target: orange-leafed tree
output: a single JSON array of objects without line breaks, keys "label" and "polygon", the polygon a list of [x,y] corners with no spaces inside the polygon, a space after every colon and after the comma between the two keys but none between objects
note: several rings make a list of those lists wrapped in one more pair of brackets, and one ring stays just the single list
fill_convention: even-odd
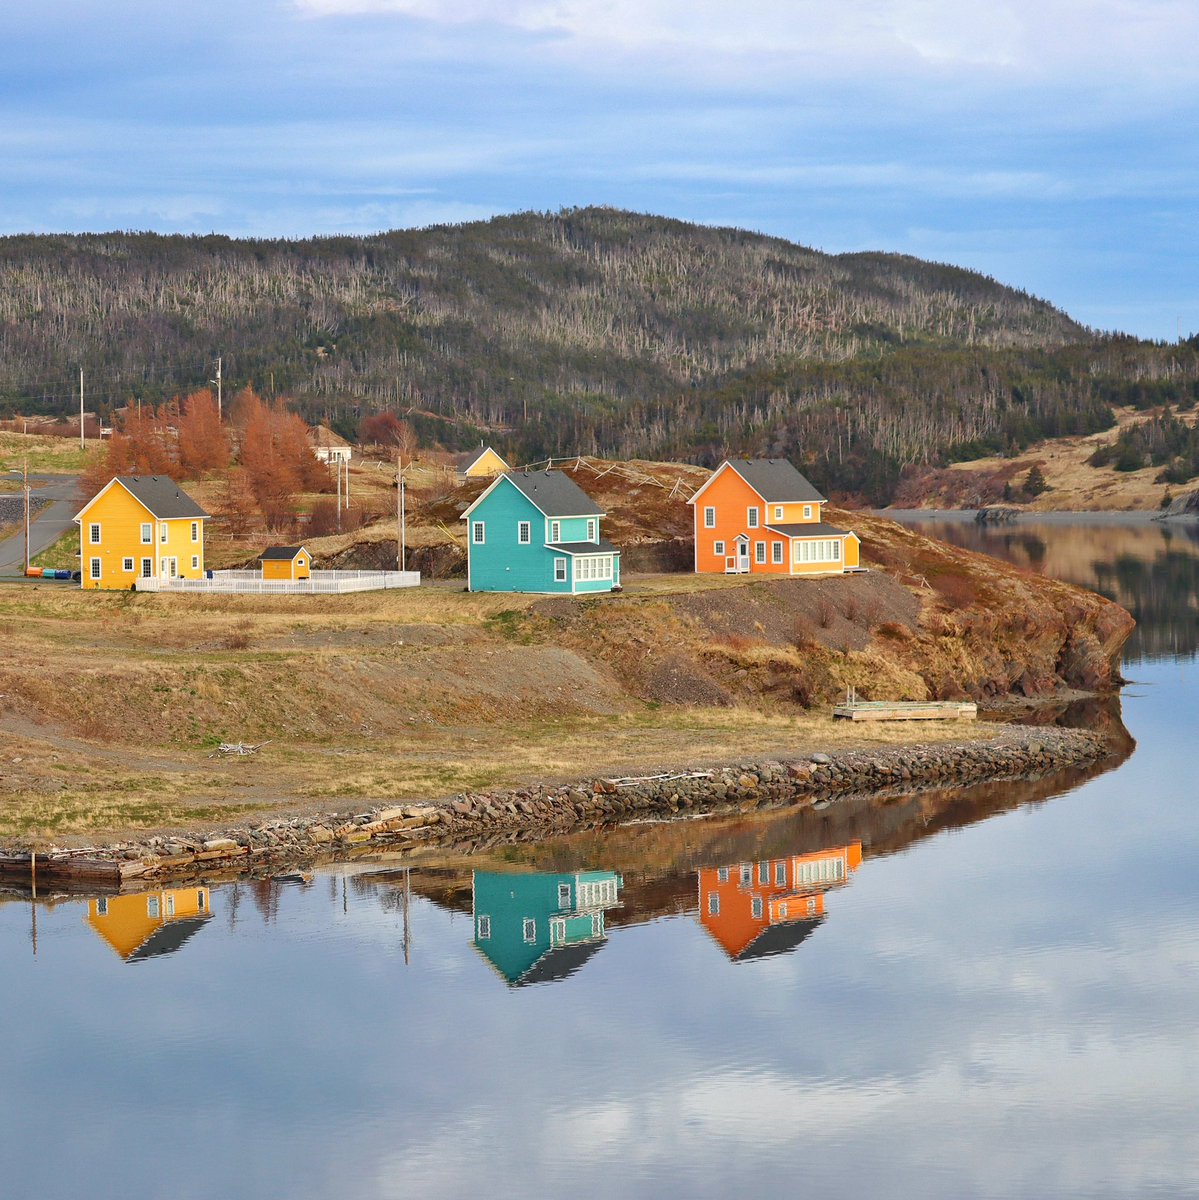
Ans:
[{"label": "orange-leafed tree", "polygon": [[178,422],[178,451],[180,464],[187,478],[199,478],[207,471],[219,471],[228,467],[231,455],[229,439],[221,423],[215,398],[210,390],[205,389],[191,394],[183,401]]},{"label": "orange-leafed tree", "polygon": [[225,492],[221,502],[220,513],[231,536],[237,539],[246,535],[255,519],[257,505],[255,496],[245,469],[241,467],[235,467],[227,474]]},{"label": "orange-leafed tree", "polygon": [[80,491],[87,498],[94,496],[116,475],[165,475],[177,480],[184,476],[177,454],[177,439],[168,418],[147,405],[146,409],[129,407],[122,420],[120,428],[115,430],[104,452],[93,461],[81,478]]}]

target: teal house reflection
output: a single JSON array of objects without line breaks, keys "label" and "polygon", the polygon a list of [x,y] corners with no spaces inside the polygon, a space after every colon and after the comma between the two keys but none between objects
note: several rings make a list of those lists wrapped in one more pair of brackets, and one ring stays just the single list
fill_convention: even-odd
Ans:
[{"label": "teal house reflection", "polygon": [[566,874],[543,873],[521,874],[474,872],[472,882],[472,908],[474,920],[474,945],[511,987],[518,987],[564,979],[575,973],[599,949],[606,937],[605,911],[617,905],[624,880],[611,871],[588,871]]}]

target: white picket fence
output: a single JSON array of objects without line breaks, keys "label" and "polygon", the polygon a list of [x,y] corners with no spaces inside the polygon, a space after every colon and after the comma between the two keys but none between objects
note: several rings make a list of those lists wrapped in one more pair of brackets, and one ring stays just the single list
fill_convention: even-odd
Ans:
[{"label": "white picket fence", "polygon": [[373,571],[313,570],[309,579],[296,581],[264,580],[260,572],[248,570],[212,571],[211,577],[196,579],[171,578],[163,579],[138,579],[137,590],[145,591],[191,592],[209,594],[271,594],[280,595],[335,594],[413,587],[420,585],[420,573],[416,571]]}]

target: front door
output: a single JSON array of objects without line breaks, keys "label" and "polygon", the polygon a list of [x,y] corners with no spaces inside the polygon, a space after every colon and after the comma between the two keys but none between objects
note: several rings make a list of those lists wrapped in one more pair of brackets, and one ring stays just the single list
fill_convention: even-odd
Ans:
[{"label": "front door", "polygon": [[163,557],[160,563],[160,578],[164,579],[177,577],[177,558],[173,557]]},{"label": "front door", "polygon": [[748,539],[739,538],[737,541],[737,550],[738,572],[747,574],[750,570],[750,552]]}]

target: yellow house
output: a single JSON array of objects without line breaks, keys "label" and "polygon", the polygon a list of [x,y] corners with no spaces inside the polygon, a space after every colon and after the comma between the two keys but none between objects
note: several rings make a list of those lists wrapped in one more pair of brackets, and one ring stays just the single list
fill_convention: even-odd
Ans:
[{"label": "yellow house", "polygon": [[198,886],[139,894],[95,898],[89,902],[87,924],[104,939],[121,958],[128,962],[142,960],[175,952],[198,931],[211,916],[211,901],[208,887]]},{"label": "yellow house", "polygon": [[140,579],[202,578],[204,574],[204,523],[209,516],[167,476],[117,476],[73,517],[80,527],[82,586],[86,589],[128,589]]},{"label": "yellow house", "polygon": [[285,581],[295,581],[309,579],[311,568],[311,556],[304,546],[273,546],[267,548],[261,556],[262,578],[266,580]]},{"label": "yellow house", "polygon": [[483,447],[477,452],[459,457],[458,473],[464,478],[480,478],[498,476],[512,469],[491,447]]}]

